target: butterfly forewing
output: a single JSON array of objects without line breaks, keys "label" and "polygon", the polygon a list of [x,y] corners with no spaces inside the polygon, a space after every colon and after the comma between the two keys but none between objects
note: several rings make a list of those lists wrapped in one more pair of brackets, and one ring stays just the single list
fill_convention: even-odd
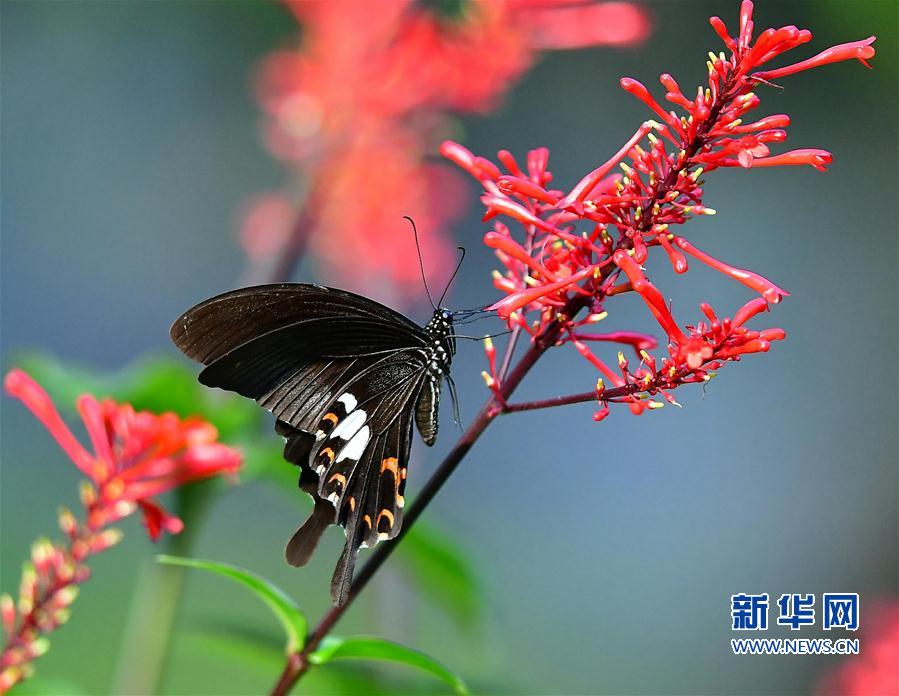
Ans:
[{"label": "butterfly forewing", "polygon": [[389,325],[404,326],[414,334],[420,334],[423,330],[401,314],[367,298],[341,290],[313,284],[284,283],[244,288],[228,292],[206,300],[186,312],[174,322],[170,332],[172,340],[187,356],[206,364],[252,339],[274,330],[312,319],[334,317],[373,318]]},{"label": "butterfly forewing", "polygon": [[332,601],[339,605],[346,601],[358,549],[395,536],[400,530],[413,421],[429,446],[436,439],[440,381],[449,367],[454,345],[449,344],[449,313],[438,311],[424,329],[394,311],[362,296],[317,285],[282,284],[242,289],[207,300],[185,313],[172,327],[172,339],[183,352],[207,365],[199,377],[202,384],[231,390],[253,399],[276,415],[276,430],[285,437],[284,458],[300,467],[300,487],[314,497],[314,512],[289,541],[285,555],[292,565],[306,564],[325,528],[336,523],[344,527],[347,539],[332,581]]}]

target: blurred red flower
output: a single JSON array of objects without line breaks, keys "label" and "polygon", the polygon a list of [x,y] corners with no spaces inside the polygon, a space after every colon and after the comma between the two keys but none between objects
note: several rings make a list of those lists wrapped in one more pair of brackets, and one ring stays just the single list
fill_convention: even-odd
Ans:
[{"label": "blurred red flower", "polygon": [[46,428],[77,467],[91,480],[82,486],[81,497],[86,513],[84,522],[79,522],[69,510],[61,509],[58,522],[68,541],[60,544],[42,538],[32,546],[31,560],[23,569],[17,605],[7,593],[0,597],[0,608],[5,642],[0,658],[0,694],[32,673],[31,662],[49,648],[45,635],[69,619],[69,607],[77,595],[79,584],[91,577],[86,559],[118,543],[122,532],[108,526],[140,509],[149,537],[155,541],[163,532],[178,533],[184,527],[180,519],[164,510],[153,498],[190,482],[236,472],[242,460],[238,451],[217,442],[216,428],[198,418],[181,419],[172,413],[158,415],[143,411],[137,412],[129,405],[82,395],[76,403],[94,451],[87,450],[68,428],[47,393],[24,371],[13,369],[3,381],[8,393],[21,401]]},{"label": "blurred red flower", "polygon": [[823,696],[899,696],[899,601],[891,599],[870,603],[864,622],[859,632],[860,654],[845,658],[836,666],[825,673],[818,683],[817,693]]},{"label": "blurred red flower", "polygon": [[[349,286],[372,287],[372,281],[390,280],[400,293],[421,292],[416,260],[402,216],[410,214],[427,233],[422,238],[424,259],[429,272],[445,267],[451,246],[442,230],[460,214],[465,192],[452,170],[426,159],[449,128],[448,113],[489,112],[543,50],[598,45],[634,45],[647,37],[648,17],[632,3],[578,1],[566,3],[511,0],[463,0],[453,13],[441,11],[441,5],[410,0],[349,0],[341,2],[287,2],[303,31],[300,48],[277,51],[264,61],[256,87],[265,114],[264,135],[271,152],[296,171],[298,182],[279,196],[302,213],[280,251],[290,254],[307,245],[326,266],[326,271]],[[249,212],[241,236],[248,254],[267,246],[254,240],[280,238],[266,229],[271,216]],[[260,202],[271,209],[271,198]],[[403,235],[396,243],[391,235]]]}]

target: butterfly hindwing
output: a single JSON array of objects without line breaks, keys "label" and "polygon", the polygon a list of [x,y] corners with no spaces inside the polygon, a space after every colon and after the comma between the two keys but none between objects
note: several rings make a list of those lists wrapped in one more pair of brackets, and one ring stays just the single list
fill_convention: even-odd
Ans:
[{"label": "butterfly hindwing", "polygon": [[338,522],[346,529],[346,543],[335,570],[331,586],[331,601],[338,607],[347,600],[359,548],[375,546],[380,540],[393,538],[400,532],[402,524],[402,492],[405,486],[405,476],[411,444],[411,414],[407,408],[390,426],[387,431],[378,435],[372,446],[368,448],[357,466],[342,507],[338,514]]},{"label": "butterfly hindwing", "polygon": [[[318,477],[307,470],[301,469],[299,484],[300,488],[312,496],[314,503],[313,513],[294,534],[286,546],[285,555],[287,562],[294,566],[301,566],[307,563],[326,529],[336,522],[336,511],[330,503],[318,496]],[[299,431],[282,421],[276,421],[276,430],[285,437],[284,458],[292,462],[307,462],[316,440],[310,433]]]},{"label": "butterfly hindwing", "polygon": [[279,430],[284,433],[309,431],[313,439],[297,446],[300,434],[288,435],[284,457],[301,466],[301,487],[313,494],[316,503],[312,516],[293,536],[287,547],[288,562],[299,566],[306,562],[327,524],[336,522],[346,529],[346,542],[333,585],[335,602],[344,600],[359,548],[375,546],[381,539],[394,537],[400,531],[406,472],[411,441],[412,411],[426,378],[426,356],[419,350],[410,350],[368,359],[365,367],[355,370],[351,378],[342,380],[338,388],[330,390],[338,395],[316,412],[311,411],[296,425],[304,430],[296,431],[293,424],[279,420]]}]

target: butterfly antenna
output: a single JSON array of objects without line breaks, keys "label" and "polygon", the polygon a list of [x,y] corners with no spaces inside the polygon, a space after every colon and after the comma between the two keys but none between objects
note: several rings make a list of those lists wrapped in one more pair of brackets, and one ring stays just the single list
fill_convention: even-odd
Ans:
[{"label": "butterfly antenna", "polygon": [[474,340],[478,341],[482,341],[487,338],[493,338],[505,335],[512,333],[511,329],[495,333],[477,336],[462,335],[454,333],[450,335],[452,338]]},{"label": "butterfly antenna", "polygon": [[404,216],[402,217],[411,224],[413,231],[421,275],[428,299],[435,312],[437,308],[434,303],[429,288],[425,274],[418,232],[414,220],[409,216]]},{"label": "butterfly antenna", "polygon": [[486,307],[478,307],[480,308],[475,308],[460,310],[456,310],[452,312],[454,317],[459,317],[463,320],[466,320],[476,315],[481,314],[493,311]]},{"label": "butterfly antenna", "polygon": [[461,253],[458,263],[445,288],[437,305],[442,305],[444,299],[448,291],[459,271],[464,260],[466,252],[465,247],[456,247]]},{"label": "butterfly antenna", "polygon": [[[471,314],[460,315],[459,313],[453,313],[455,326],[465,325],[488,318],[492,318],[492,315],[482,315],[478,316]],[[456,318],[461,316],[461,318],[457,319]]]}]

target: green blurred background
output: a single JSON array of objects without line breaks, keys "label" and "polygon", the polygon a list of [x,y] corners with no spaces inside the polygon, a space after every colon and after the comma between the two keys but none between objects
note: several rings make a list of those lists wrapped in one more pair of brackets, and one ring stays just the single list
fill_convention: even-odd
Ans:
[{"label": "green blurred background", "polygon": [[[706,202],[720,214],[691,223],[686,233],[708,252],[770,277],[793,294],[766,319],[790,334],[768,354],[726,368],[706,390],[684,388],[676,395],[684,406],[634,418],[623,408],[597,426],[590,405],[519,415],[496,422],[424,517],[430,528],[452,540],[479,580],[470,601],[478,618],[466,620],[420,585],[441,580],[411,575],[402,559],[388,565],[338,627],[339,632],[384,635],[437,656],[483,693],[810,693],[833,658],[732,656],[729,596],[736,592],[860,592],[864,608],[899,593],[897,443],[897,4],[893,2],[777,2],[756,7],[756,27],[794,24],[814,30],[813,51],[877,33],[874,72],[847,62],[785,79],[785,91],[761,90],[762,112],[791,114],[790,147],[822,147],[835,153],[830,173],[799,168],[719,171],[708,179]],[[38,349],[68,361],[113,371],[150,352],[176,355],[166,336],[173,317],[198,300],[234,286],[245,264],[235,238],[237,209],[250,194],[279,185],[285,174],[260,144],[249,76],[264,54],[296,36],[295,23],[281,6],[254,2],[3,2],[2,17],[2,366],[6,371],[26,350]],[[735,23],[738,2],[652,2],[653,36],[638,50],[597,49],[553,54],[542,60],[493,115],[460,121],[460,140],[478,154],[548,145],[556,181],[569,185],[619,147],[647,113],[616,85],[623,74],[650,84],[665,70],[685,87],[704,80],[706,51],[720,47],[706,20],[713,13]],[[254,598],[219,578],[196,573],[189,578],[162,692],[182,694],[258,693],[271,686],[278,671],[276,624]],[[24,693],[104,693],[126,682],[115,670],[140,579],[152,581],[152,547],[132,521],[124,544],[95,560],[95,573]],[[217,497],[192,553],[252,568],[287,589],[314,620],[326,608],[328,579],[343,536],[334,528],[309,568],[296,572],[282,562],[282,547],[307,505],[264,481],[252,480]],[[5,398],[2,405],[2,589],[13,591],[31,540],[54,529],[57,504],[76,505],[77,472],[23,408]],[[399,668],[353,666],[324,668],[305,682],[308,693],[442,691],[442,685]],[[700,269],[676,280],[659,260],[652,277],[687,318],[701,300],[733,308],[750,297],[742,289]],[[455,233],[471,252],[449,302],[467,308],[493,299],[491,254],[478,244],[483,228],[475,205]],[[567,353],[547,359],[521,389],[534,398],[584,390],[596,377]],[[484,398],[481,349],[464,344],[455,367],[464,417],[471,418]],[[412,488],[424,482],[455,439],[447,410],[440,443],[431,451],[415,444]],[[653,328],[644,307],[625,300],[615,318],[623,328]],[[234,631],[260,648],[239,647],[218,638]],[[305,265],[296,278],[327,280]]]}]

